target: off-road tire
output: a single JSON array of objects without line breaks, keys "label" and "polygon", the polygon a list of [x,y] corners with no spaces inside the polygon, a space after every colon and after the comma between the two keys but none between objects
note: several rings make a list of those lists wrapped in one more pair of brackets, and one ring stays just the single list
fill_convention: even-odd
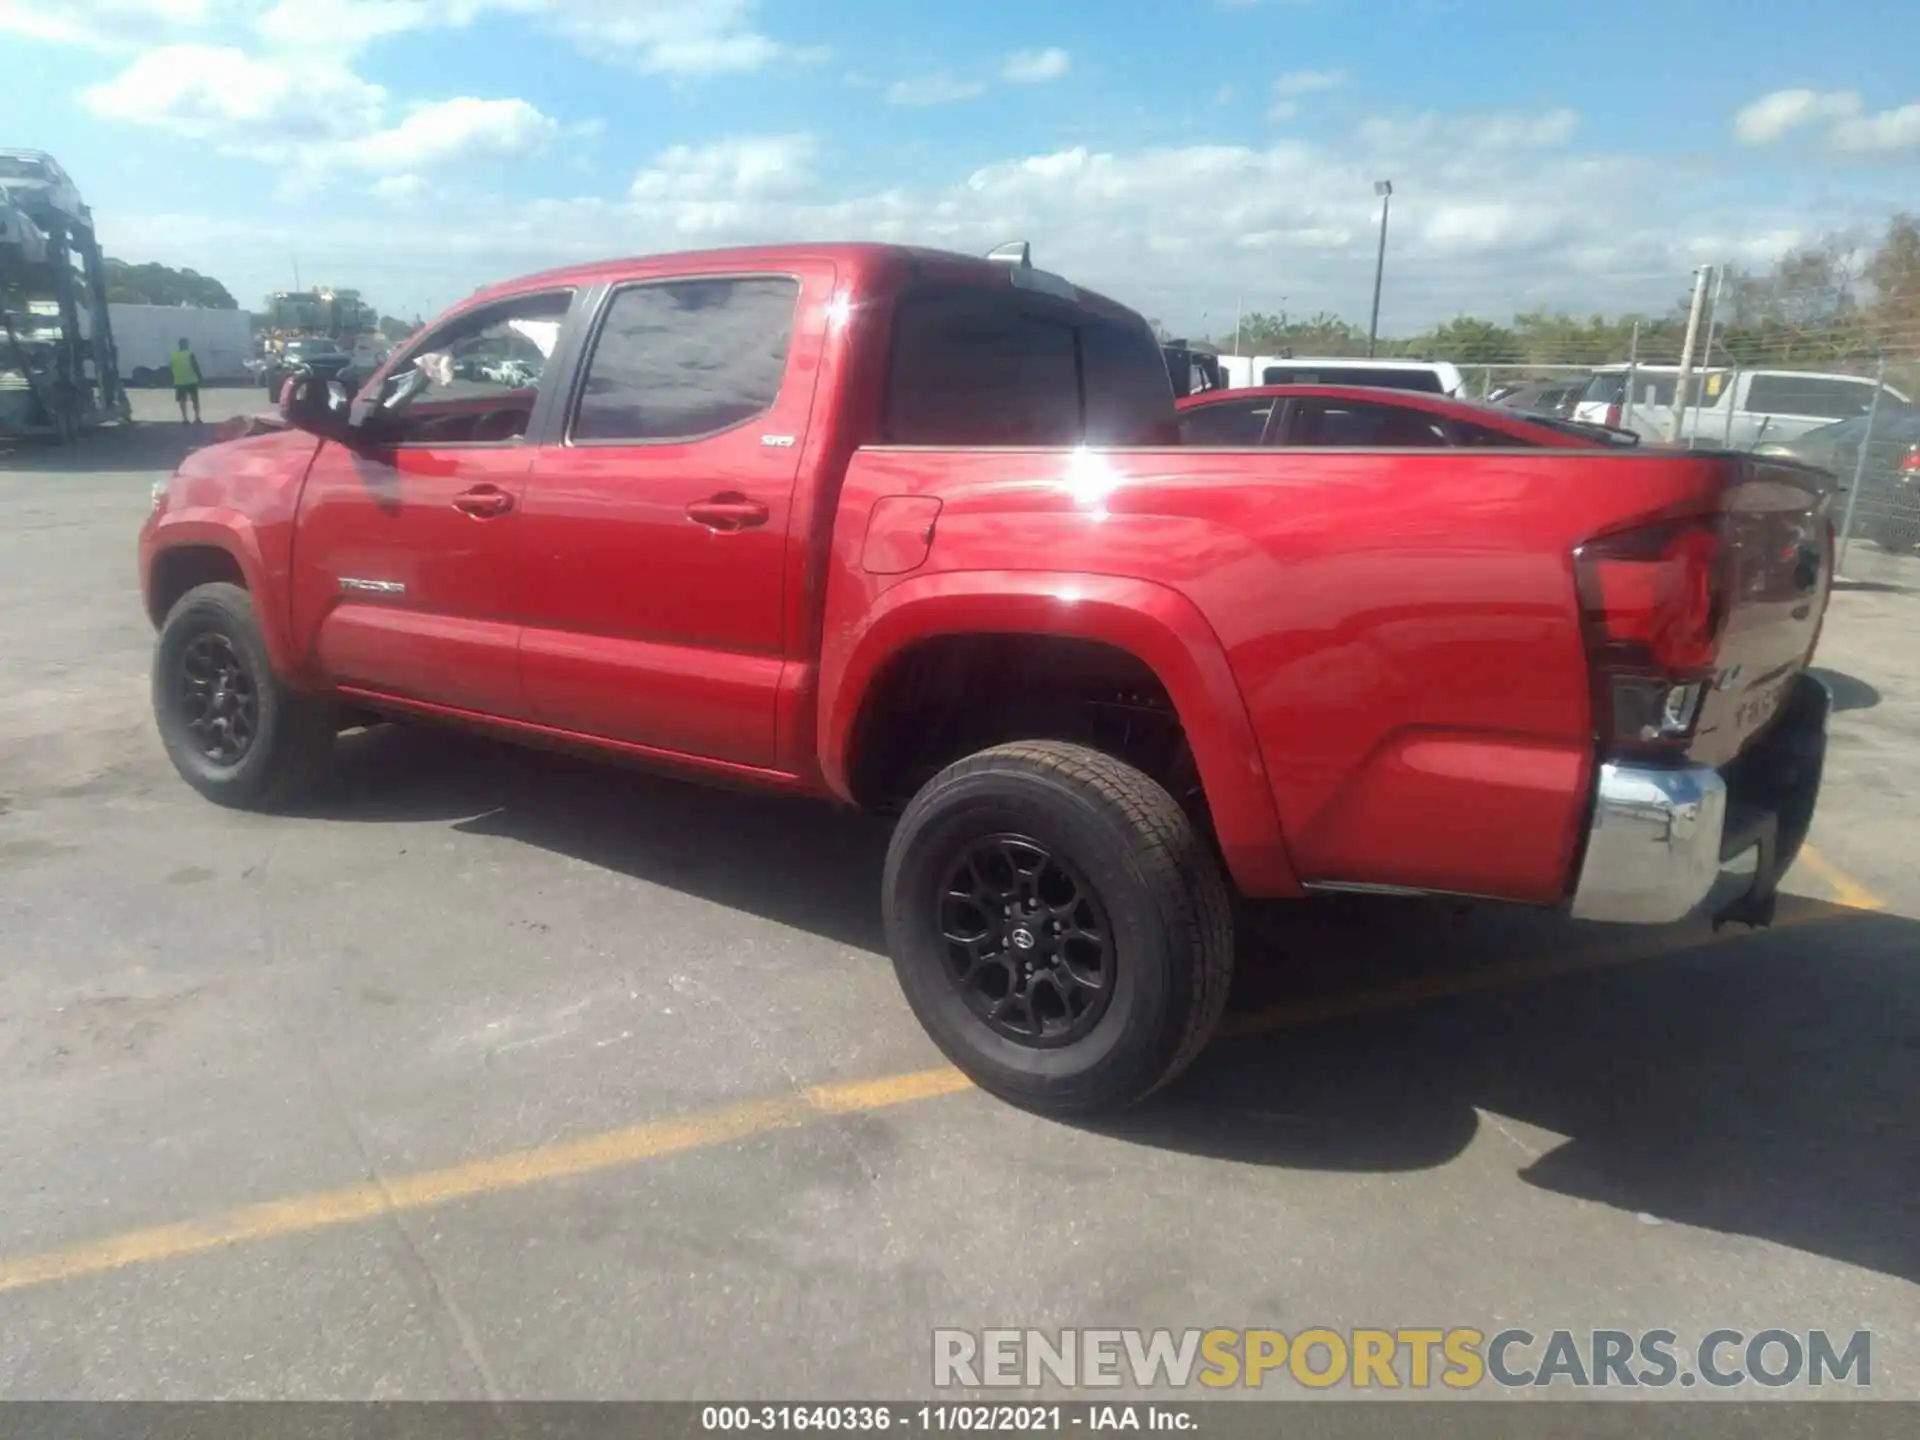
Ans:
[{"label": "off-road tire", "polygon": [[[170,610],[159,632],[152,675],[152,700],[160,738],[176,770],[189,785],[213,802],[238,809],[271,810],[283,806],[309,790],[325,771],[336,731],[336,709],[329,700],[291,690],[274,674],[248,590],[230,583],[209,583],[190,590]],[[254,691],[256,710],[251,741],[237,761],[219,764],[202,751],[181,709],[185,651],[199,636],[222,635],[244,666]]]},{"label": "off-road tire", "polygon": [[[1063,741],[1024,741],[1000,745],[958,761],[933,777],[905,807],[889,847],[882,886],[886,935],[900,984],[917,1018],[949,1059],[981,1087],[1024,1109],[1064,1116],[1115,1110],[1137,1102],[1180,1074],[1206,1046],[1226,1008],[1234,957],[1231,897],[1212,851],[1176,800],[1153,778],[1105,753]],[[1097,894],[1114,936],[1113,991],[1091,1032],[1051,1049],[1005,1037],[970,1007],[950,967],[940,911],[950,869],[969,845],[1003,833],[1029,836],[1069,860]]]}]

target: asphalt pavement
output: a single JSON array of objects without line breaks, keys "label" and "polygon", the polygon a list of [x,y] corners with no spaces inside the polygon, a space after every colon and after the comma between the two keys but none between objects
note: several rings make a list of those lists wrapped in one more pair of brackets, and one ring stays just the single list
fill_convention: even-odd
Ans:
[{"label": "asphalt pavement", "polygon": [[[12,1398],[834,1398],[929,1395],[935,1327],[1395,1327],[1873,1330],[1873,1396],[1920,1398],[1920,879],[1920,642],[1920,559],[1891,559],[1837,592],[1819,658],[1839,700],[1823,806],[1779,928],[1764,934],[1611,930],[1529,912],[1379,902],[1258,912],[1247,927],[1230,1030],[1187,1079],[1136,1113],[1093,1127],[1036,1120],[965,1087],[917,1029],[881,952],[877,899],[884,826],[812,804],[729,793],[420,729],[349,736],[338,778],[299,813],[265,818],[216,810],[176,780],[152,734],[132,543],[153,481],[197,438],[150,392],[130,430],[0,457],[0,1393]],[[256,393],[208,391],[208,421],[258,405]]]}]

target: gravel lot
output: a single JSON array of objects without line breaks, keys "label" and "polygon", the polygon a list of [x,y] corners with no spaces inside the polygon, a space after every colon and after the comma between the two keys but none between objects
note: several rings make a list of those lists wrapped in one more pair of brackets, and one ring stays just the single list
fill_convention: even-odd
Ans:
[{"label": "gravel lot", "polygon": [[[876,899],[884,830],[822,807],[723,793],[432,733],[380,729],[352,739],[339,780],[295,817],[235,816],[200,802],[167,767],[146,717],[150,632],[137,600],[132,542],[150,487],[189,443],[164,394],[142,394],[136,427],[0,458],[0,1086],[0,1371],[8,1397],[902,1397],[930,1393],[933,1326],[1517,1326],[1875,1331],[1873,1394],[1920,1399],[1920,928],[1920,823],[1920,561],[1881,558],[1837,594],[1820,657],[1841,702],[1814,851],[1790,877],[1789,923],[1763,935],[1643,935],[1527,913],[1361,905],[1262,915],[1247,941],[1232,1030],[1188,1079],[1142,1111],[1096,1130],[1037,1121],[957,1085],[907,1013],[881,952]],[[208,420],[258,405],[254,391],[212,392]]]}]

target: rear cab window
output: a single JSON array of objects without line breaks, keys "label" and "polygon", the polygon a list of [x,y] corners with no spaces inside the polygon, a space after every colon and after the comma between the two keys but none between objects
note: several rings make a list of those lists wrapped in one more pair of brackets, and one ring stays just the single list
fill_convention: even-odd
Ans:
[{"label": "rear cab window", "polygon": [[988,281],[911,285],[897,298],[879,442],[894,445],[973,446],[1169,445],[1179,443],[1172,386],[1158,342],[1143,321],[1052,295]]}]

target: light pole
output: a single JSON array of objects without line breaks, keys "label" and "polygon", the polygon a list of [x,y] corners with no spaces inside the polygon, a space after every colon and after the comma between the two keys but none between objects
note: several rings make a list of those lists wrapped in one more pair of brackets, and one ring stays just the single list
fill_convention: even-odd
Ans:
[{"label": "light pole", "polygon": [[1374,357],[1376,347],[1390,204],[1393,188],[1391,180],[1382,180],[1375,183],[1375,193],[1382,201],[1379,241],[1367,353],[1369,358]]}]

